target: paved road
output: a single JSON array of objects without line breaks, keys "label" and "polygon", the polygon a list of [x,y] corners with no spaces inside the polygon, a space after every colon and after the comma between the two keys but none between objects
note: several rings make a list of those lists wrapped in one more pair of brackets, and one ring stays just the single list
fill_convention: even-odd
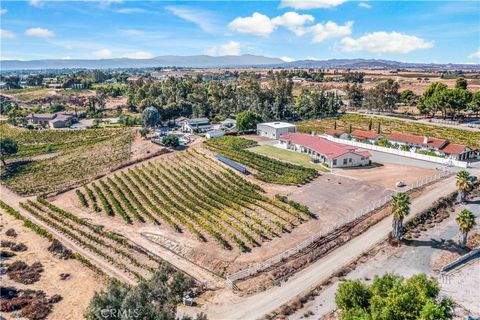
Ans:
[{"label": "paved road", "polygon": [[[286,283],[255,295],[247,297],[236,297],[227,300],[215,305],[208,305],[204,307],[209,319],[257,319],[274,310],[283,304],[287,303],[298,295],[304,294],[320,283],[327,279],[334,273],[343,266],[358,258],[361,254],[374,246],[380,241],[384,241],[391,229],[391,217],[387,217],[361,235],[353,239],[342,246],[291,277]],[[408,221],[424,210],[431,206],[432,202],[443,196],[447,195],[455,190],[455,178],[451,177],[436,184],[433,189],[413,200],[411,206],[411,213],[406,220]]]}]

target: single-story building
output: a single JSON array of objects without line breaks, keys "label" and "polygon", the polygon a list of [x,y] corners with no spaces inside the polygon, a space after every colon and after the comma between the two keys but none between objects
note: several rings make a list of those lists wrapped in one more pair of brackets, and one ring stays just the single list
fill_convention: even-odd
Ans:
[{"label": "single-story building", "polygon": [[435,152],[437,155],[456,160],[462,161],[470,159],[474,159],[478,156],[476,151],[465,145],[451,143],[447,140],[423,136],[419,136],[410,134],[398,133],[393,133],[387,136],[387,138],[391,143],[395,143],[401,145],[406,145],[414,151],[421,150]]},{"label": "single-story building", "polygon": [[210,130],[212,131],[208,131],[205,136],[206,136],[207,139],[219,137],[221,137],[225,135],[225,132],[222,130]]},{"label": "single-story building", "polygon": [[448,144],[447,140],[423,136],[419,136],[411,134],[401,133],[392,133],[387,136],[387,138],[391,143],[395,143],[401,145],[406,145],[412,148],[424,150],[429,151],[436,151],[444,147]]},{"label": "single-story building", "polygon": [[220,122],[221,128],[232,128],[236,126],[236,120],[234,119],[228,118],[223,121]]},{"label": "single-story building", "polygon": [[340,130],[332,129],[328,129],[326,132],[326,134],[333,137],[342,139],[346,139],[348,138],[348,134],[345,132]]},{"label": "single-story building", "polygon": [[39,125],[45,128],[49,127],[53,129],[56,128],[63,128],[67,127],[69,123],[75,118],[75,114],[72,112],[59,112],[52,114],[29,114],[26,118],[28,124],[33,125]]},{"label": "single-story building", "polygon": [[281,135],[279,146],[286,149],[309,154],[313,159],[325,164],[332,168],[339,167],[347,167],[366,166],[371,164],[371,154],[367,151],[358,151],[356,147],[337,143],[331,141],[322,137],[305,134],[295,133],[289,133]]},{"label": "single-story building", "polygon": [[198,133],[207,132],[211,130],[212,128],[211,126],[208,118],[195,118],[191,119],[188,119],[182,122],[181,127],[182,132],[193,133]]},{"label": "single-story building", "polygon": [[375,131],[369,130],[371,131],[357,130],[353,130],[351,134],[351,135],[356,141],[363,142],[367,141],[371,143],[374,143],[384,137],[383,135],[379,134],[378,135]]},{"label": "single-story building", "polygon": [[285,122],[269,122],[267,123],[261,123],[257,124],[257,133],[258,135],[274,139],[279,139],[282,134],[289,133],[295,133],[297,128],[296,125]]}]

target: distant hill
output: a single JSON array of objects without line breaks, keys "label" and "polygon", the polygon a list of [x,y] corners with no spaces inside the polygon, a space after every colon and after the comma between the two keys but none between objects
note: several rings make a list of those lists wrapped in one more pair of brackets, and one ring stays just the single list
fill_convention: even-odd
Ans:
[{"label": "distant hill", "polygon": [[329,60],[300,60],[286,63],[281,66],[286,67],[315,68],[325,69],[326,68],[373,69],[411,69],[434,70],[442,70],[446,69],[450,70],[454,69],[471,70],[480,70],[480,64],[445,64],[423,63],[415,63],[401,62],[389,60],[365,59],[331,59]]},{"label": "distant hill", "polygon": [[0,61],[0,66],[1,70],[25,70],[83,68],[92,69],[134,68],[165,67],[171,66],[200,68],[205,67],[233,67],[274,65],[282,64],[285,62],[278,58],[274,58],[252,55],[228,56],[210,56],[206,55],[184,56],[177,56],[169,55],[167,56],[160,56],[149,59],[132,59],[126,58],[104,59],[91,60],[63,59],[53,59],[25,61],[15,60],[6,60]]},{"label": "distant hill", "polygon": [[0,67],[2,71],[13,70],[66,69],[77,69],[81,68],[90,69],[142,68],[163,67],[187,67],[196,68],[219,67],[265,67],[306,68],[318,68],[325,69],[329,68],[370,69],[410,69],[433,70],[480,70],[480,64],[446,64],[410,63],[387,60],[373,59],[341,59],[319,60],[300,60],[286,63],[282,59],[246,54],[237,56],[211,56],[205,55],[183,56],[168,55],[155,57],[150,59],[133,59],[125,58],[103,59],[90,60],[86,59],[54,59],[23,61],[17,60],[6,60],[0,61]]}]

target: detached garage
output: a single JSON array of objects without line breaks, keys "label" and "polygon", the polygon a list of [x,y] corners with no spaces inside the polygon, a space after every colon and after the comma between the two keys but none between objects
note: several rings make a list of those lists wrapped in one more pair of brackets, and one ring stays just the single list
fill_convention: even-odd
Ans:
[{"label": "detached garage", "polygon": [[284,122],[270,122],[266,123],[263,123],[257,124],[257,134],[261,136],[267,137],[272,139],[276,139],[278,140],[282,134],[289,133],[295,133],[296,131],[296,126],[292,124]]}]

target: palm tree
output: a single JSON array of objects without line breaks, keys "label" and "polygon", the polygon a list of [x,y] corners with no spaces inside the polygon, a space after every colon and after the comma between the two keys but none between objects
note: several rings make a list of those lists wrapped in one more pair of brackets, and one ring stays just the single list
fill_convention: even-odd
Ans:
[{"label": "palm tree", "polygon": [[459,172],[458,171],[456,178],[456,185],[458,189],[458,194],[457,201],[459,202],[463,202],[464,200],[466,191],[470,190],[473,185],[469,172],[463,170]]},{"label": "palm tree", "polygon": [[455,219],[458,225],[461,232],[460,243],[458,243],[462,246],[465,246],[467,242],[468,232],[476,225],[475,216],[472,212],[466,209],[464,209],[457,215],[456,219]]},{"label": "palm tree", "polygon": [[407,193],[401,192],[392,196],[392,201],[391,206],[392,204],[393,221],[392,225],[393,229],[392,234],[395,239],[399,241],[401,240],[403,225],[403,219],[409,214],[410,210],[410,199]]}]

